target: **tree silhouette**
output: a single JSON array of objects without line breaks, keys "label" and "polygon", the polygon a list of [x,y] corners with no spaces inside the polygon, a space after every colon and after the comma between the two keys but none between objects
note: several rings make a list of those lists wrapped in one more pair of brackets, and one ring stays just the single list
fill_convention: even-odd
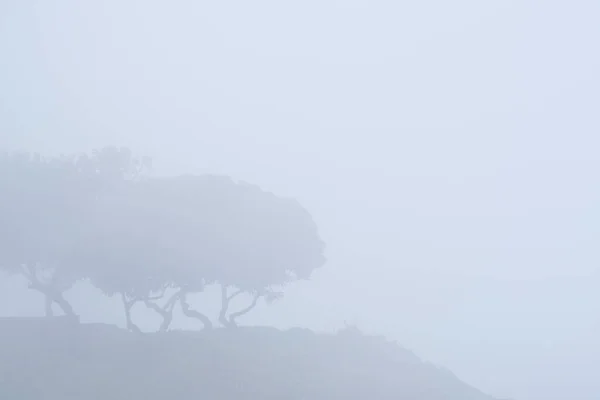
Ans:
[{"label": "tree silhouette", "polygon": [[[213,327],[210,318],[190,305],[190,295],[203,292],[208,285],[220,285],[221,305],[218,321],[226,327],[236,327],[238,318],[248,313],[262,300],[270,302],[282,297],[285,285],[299,279],[308,279],[324,262],[324,247],[310,214],[294,200],[279,197],[254,186],[225,177],[208,175],[199,176],[189,175],[157,178],[147,174],[151,166],[150,159],[136,159],[130,150],[113,146],[96,150],[90,155],[48,158],[23,154],[4,154],[0,159],[0,185],[3,200],[0,204],[0,269],[26,276],[32,289],[40,291],[46,298],[46,314],[52,316],[52,303],[57,304],[65,314],[75,316],[74,311],[62,294],[77,281],[86,279],[108,296],[119,296],[122,300],[128,329],[140,332],[131,317],[131,309],[139,303],[155,311],[163,319],[159,330],[167,331],[172,321],[174,308],[179,304],[184,315],[201,321],[207,329]],[[248,306],[236,311],[230,310],[233,299],[243,295],[252,299]]]},{"label": "tree silhouette", "polygon": [[172,311],[178,297],[174,296],[162,307],[156,303],[164,298],[173,286],[174,275],[184,255],[175,248],[169,248],[169,237],[172,231],[168,219],[168,210],[156,207],[152,197],[146,196],[142,188],[146,183],[139,181],[131,184],[100,199],[92,210],[86,222],[87,230],[81,236],[71,263],[85,266],[85,276],[89,278],[90,282],[108,296],[119,295],[123,303],[128,330],[139,331],[131,318],[131,308],[138,303],[142,303],[158,312],[164,319],[160,330],[166,330],[172,319]]},{"label": "tree silhouette", "polygon": [[62,294],[80,278],[75,271],[65,268],[62,262],[66,253],[71,248],[78,231],[78,220],[85,207],[85,193],[79,190],[81,181],[74,158],[61,157],[45,159],[40,156],[21,153],[19,154],[3,154],[0,158],[0,186],[2,194],[0,205],[0,267],[8,272],[23,275],[29,282],[29,287],[42,293],[46,300],[46,315],[53,315],[52,304],[56,303],[67,316],[76,316],[73,309]]},{"label": "tree silhouette", "polygon": [[[315,269],[323,265],[325,259],[323,255],[324,244],[319,237],[316,226],[309,213],[294,200],[279,197],[262,190],[257,186],[237,182],[227,177],[206,175],[202,176],[183,176],[162,180],[160,194],[170,197],[172,208],[182,215],[181,221],[187,226],[177,235],[171,236],[179,245],[183,244],[182,251],[190,251],[188,277],[177,284],[182,288],[191,275],[198,289],[202,289],[204,284],[216,283],[221,286],[221,306],[219,320],[224,326],[231,327],[236,326],[236,319],[251,311],[262,297],[269,302],[282,297],[282,287],[296,279],[307,279]],[[238,296],[245,293],[252,297],[251,303],[241,310],[229,313],[231,301]]]},{"label": "tree silhouette", "polygon": [[93,152],[91,156],[84,155],[49,157],[25,153],[1,154],[0,159],[0,185],[2,197],[0,204],[0,267],[8,272],[22,274],[29,282],[29,287],[42,293],[46,300],[46,316],[53,316],[52,303],[57,304],[67,316],[75,316],[75,312],[63,295],[75,282],[85,277],[79,265],[67,262],[71,258],[80,234],[93,207],[98,198],[139,173],[147,164],[132,158],[130,150],[107,147]]}]

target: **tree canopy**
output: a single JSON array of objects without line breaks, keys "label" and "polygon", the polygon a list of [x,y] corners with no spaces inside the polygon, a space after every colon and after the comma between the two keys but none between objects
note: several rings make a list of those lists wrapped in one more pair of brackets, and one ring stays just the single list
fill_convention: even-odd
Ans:
[{"label": "tree canopy", "polygon": [[62,292],[70,287],[78,278],[77,273],[62,267],[61,260],[72,247],[79,228],[79,217],[85,210],[85,201],[76,164],[73,160],[65,157],[50,159],[45,159],[37,155],[19,154],[3,154],[0,159],[0,183],[2,200],[0,204],[0,267],[9,272],[21,274],[29,280],[30,287],[43,293],[47,300],[46,311],[50,314],[52,302],[56,302],[66,314],[73,314],[72,308],[62,297]]},{"label": "tree canopy", "polygon": [[[178,303],[186,316],[200,319],[208,329],[212,326],[210,318],[191,307],[187,300],[188,294],[201,292],[209,285],[220,285],[222,305],[219,320],[224,326],[235,327],[237,318],[249,311],[263,298],[268,301],[281,297],[284,286],[296,280],[309,278],[313,271],[324,264],[324,246],[311,215],[295,200],[280,197],[252,185],[223,176],[195,175],[156,177],[146,173],[151,165],[149,159],[136,159],[128,149],[108,147],[86,155],[46,159],[38,156],[5,154],[0,161],[0,182],[3,200],[0,206],[0,268],[22,274],[30,280],[31,287],[45,294],[49,303],[57,302],[66,314],[75,314],[61,294],[78,280],[87,280],[108,296],[118,295],[122,298],[128,328],[138,330],[131,318],[131,309],[135,303],[142,303],[159,313],[163,319],[161,330],[167,330],[172,320],[173,309]],[[253,300],[246,309],[229,312],[230,300],[243,293],[250,294]]]}]

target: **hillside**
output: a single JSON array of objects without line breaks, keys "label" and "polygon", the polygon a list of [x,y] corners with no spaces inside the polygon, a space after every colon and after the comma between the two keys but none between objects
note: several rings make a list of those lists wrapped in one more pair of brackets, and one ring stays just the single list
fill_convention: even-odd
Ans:
[{"label": "hillside", "polygon": [[449,372],[423,362],[410,352],[381,338],[365,336],[354,330],[347,329],[335,335],[316,334],[304,329],[281,331],[271,328],[257,328],[218,329],[204,332],[175,331],[161,334],[136,335],[109,325],[68,323],[60,318],[41,319],[0,319],[0,399],[21,400],[75,400],[234,399],[256,400],[275,399],[344,399],[469,400],[493,400],[484,394],[460,381]]}]

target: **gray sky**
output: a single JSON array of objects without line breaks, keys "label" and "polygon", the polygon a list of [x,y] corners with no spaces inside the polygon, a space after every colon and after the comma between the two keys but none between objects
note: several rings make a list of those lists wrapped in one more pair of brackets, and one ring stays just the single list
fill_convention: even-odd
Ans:
[{"label": "gray sky", "polygon": [[[447,366],[463,379],[492,394],[525,400],[600,399],[600,383],[595,382],[600,358],[600,286],[598,245],[600,190],[598,147],[600,143],[600,56],[598,51],[600,3],[596,1],[441,1],[402,2],[370,0],[279,2],[273,0],[217,2],[181,1],[7,1],[0,1],[0,147],[53,153],[86,150],[107,144],[125,145],[155,158],[158,172],[220,172],[299,199],[313,214],[328,245],[329,264],[308,283],[295,286],[281,303],[256,312],[251,322],[332,330],[348,321],[367,331],[387,334],[431,361]],[[15,302],[0,306],[2,313],[37,312],[35,300],[27,310]],[[98,318],[120,317],[119,311],[98,303]]]}]

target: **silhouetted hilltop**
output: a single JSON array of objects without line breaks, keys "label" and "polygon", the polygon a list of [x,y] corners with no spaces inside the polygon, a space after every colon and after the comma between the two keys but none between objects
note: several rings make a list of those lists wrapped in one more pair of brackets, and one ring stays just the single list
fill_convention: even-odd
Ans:
[{"label": "silhouetted hilltop", "polygon": [[98,324],[82,324],[62,318],[0,319],[0,399],[21,400],[122,400],[186,399],[231,400],[300,399],[321,400],[337,399],[468,400],[492,400],[488,396],[462,382],[449,372],[423,362],[412,353],[382,338],[366,336],[354,329],[346,329],[335,335],[317,334],[305,329],[277,330],[273,328],[254,327],[212,330],[199,332],[177,331],[139,335],[108,325]]}]

